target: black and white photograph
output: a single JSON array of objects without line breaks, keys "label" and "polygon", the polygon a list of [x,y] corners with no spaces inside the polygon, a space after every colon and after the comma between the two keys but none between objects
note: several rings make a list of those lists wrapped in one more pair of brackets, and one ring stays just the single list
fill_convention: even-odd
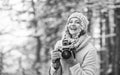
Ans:
[{"label": "black and white photograph", "polygon": [[0,0],[0,75],[120,75],[120,0]]}]

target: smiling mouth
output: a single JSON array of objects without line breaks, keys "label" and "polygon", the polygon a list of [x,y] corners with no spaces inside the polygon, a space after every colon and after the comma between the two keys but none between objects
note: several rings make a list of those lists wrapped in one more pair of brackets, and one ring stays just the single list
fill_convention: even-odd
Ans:
[{"label": "smiling mouth", "polygon": [[73,31],[77,30],[77,27],[73,26],[72,26],[71,25],[70,30],[75,30]]}]

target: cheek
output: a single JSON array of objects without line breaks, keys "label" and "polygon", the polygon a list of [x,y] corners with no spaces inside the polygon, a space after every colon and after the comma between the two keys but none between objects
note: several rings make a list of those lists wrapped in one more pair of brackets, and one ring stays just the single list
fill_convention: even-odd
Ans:
[{"label": "cheek", "polygon": [[83,29],[80,25],[77,30],[77,32],[81,32],[82,29],[83,31]]},{"label": "cheek", "polygon": [[72,25],[68,25],[67,28],[69,30],[71,26]]}]

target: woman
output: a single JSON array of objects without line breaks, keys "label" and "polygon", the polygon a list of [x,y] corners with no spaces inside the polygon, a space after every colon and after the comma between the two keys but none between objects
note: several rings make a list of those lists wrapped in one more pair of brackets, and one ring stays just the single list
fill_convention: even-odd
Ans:
[{"label": "woman", "polygon": [[[92,44],[90,40],[91,40],[91,37],[87,34],[88,20],[82,13],[78,12],[75,12],[71,14],[68,19],[66,24],[65,31],[61,40],[60,40],[56,43],[55,48],[52,52],[51,54],[51,58],[52,62],[50,70],[50,75],[96,75],[99,66],[97,62],[97,52],[95,48]],[[74,49],[75,50],[71,51],[71,57],[70,57],[67,59],[63,58],[63,55],[62,54],[64,50],[62,49],[67,48],[71,48],[74,47]],[[66,39],[70,42],[72,43],[69,45],[63,45],[63,40]]]}]

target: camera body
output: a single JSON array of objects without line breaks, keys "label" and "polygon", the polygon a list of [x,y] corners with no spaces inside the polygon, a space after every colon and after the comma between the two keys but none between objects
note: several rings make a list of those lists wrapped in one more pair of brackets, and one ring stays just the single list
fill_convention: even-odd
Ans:
[{"label": "camera body", "polygon": [[[68,59],[73,55],[75,59],[75,48],[73,47],[74,48],[67,47],[69,48],[62,48],[62,54],[61,55],[63,59]],[[65,38],[62,42],[63,46],[71,45],[72,43],[66,39]]]},{"label": "camera body", "polygon": [[[62,48],[62,50],[60,49],[57,50],[61,52],[61,55],[64,60],[65,59],[69,59],[73,54],[74,59],[75,57],[75,48],[74,47],[70,48],[72,47],[68,47],[66,48]],[[55,63],[54,68],[56,71],[60,66],[61,65],[60,62],[60,58],[58,58],[57,60],[56,58],[54,65]],[[72,43],[65,39],[62,41],[63,46],[71,45]]]}]

